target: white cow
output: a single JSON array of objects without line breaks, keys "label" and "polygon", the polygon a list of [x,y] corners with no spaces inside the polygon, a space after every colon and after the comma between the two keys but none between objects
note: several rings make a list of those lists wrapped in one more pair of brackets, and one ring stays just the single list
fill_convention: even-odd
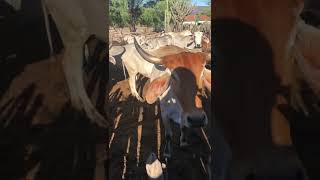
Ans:
[{"label": "white cow", "polygon": [[193,34],[188,30],[184,30],[186,31],[178,32],[169,32],[165,34],[168,35],[172,36],[173,40],[174,40],[173,44],[179,47],[183,47],[189,49],[191,49],[195,48],[195,45],[193,41],[192,42],[191,44],[190,42],[183,40],[188,37],[188,38],[192,38],[193,40]]},{"label": "white cow", "polygon": [[[107,127],[108,123],[102,115],[98,113],[88,96],[85,90],[82,75],[82,49],[83,45],[90,35],[94,34],[100,40],[106,41],[107,21],[107,15],[105,10],[107,5],[107,2],[100,0],[86,1],[88,0],[41,0],[42,7],[45,18],[45,22],[51,54],[51,59],[56,59],[53,55],[53,48],[50,33],[49,23],[47,14],[50,14],[56,24],[59,33],[62,39],[64,46],[63,58],[62,62],[67,83],[69,88],[72,105],[79,111],[84,111],[92,121],[103,127]],[[5,0],[18,10],[21,8],[21,0]]]},{"label": "white cow", "polygon": [[170,35],[174,38],[178,36],[183,36],[181,37],[190,36],[192,35],[192,32],[189,30],[184,30],[186,31],[176,32],[169,32],[162,34],[165,35]]},{"label": "white cow", "polygon": [[204,32],[198,31],[194,32],[195,47],[198,48],[202,47],[201,46],[202,39],[203,33]]},{"label": "white cow", "polygon": [[118,65],[118,63],[117,63],[115,58],[113,57],[116,56],[124,52],[124,48],[121,46],[113,46],[112,43],[109,43],[109,62],[110,62],[114,65]]},{"label": "white cow", "polygon": [[133,38],[135,38],[131,35],[125,35],[123,38],[124,41],[128,44],[132,44],[133,42]]},{"label": "white cow", "polygon": [[[97,38],[106,42],[107,18],[105,10],[107,4],[105,1],[97,0],[92,1],[82,0],[43,0],[44,7],[43,9],[45,13],[47,9],[54,20],[63,42],[65,48],[63,56],[63,66],[70,93],[72,106],[79,110],[84,110],[85,112],[91,120],[101,126],[107,127],[107,122],[105,119],[96,109],[89,98],[84,87],[84,84],[82,76],[82,65],[81,61],[82,57],[82,46],[88,37],[92,34],[96,35]],[[49,30],[48,23],[46,21],[47,30]]]}]

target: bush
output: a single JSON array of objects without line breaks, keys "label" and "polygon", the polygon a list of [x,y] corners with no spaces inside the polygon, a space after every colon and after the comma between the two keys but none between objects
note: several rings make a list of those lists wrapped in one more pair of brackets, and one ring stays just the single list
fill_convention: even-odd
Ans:
[{"label": "bush", "polygon": [[164,15],[165,5],[165,1],[158,1],[153,7],[143,8],[142,9],[142,13],[139,19],[140,23],[140,24],[145,25],[151,27],[153,27],[155,31],[159,31],[163,30],[164,26]]}]

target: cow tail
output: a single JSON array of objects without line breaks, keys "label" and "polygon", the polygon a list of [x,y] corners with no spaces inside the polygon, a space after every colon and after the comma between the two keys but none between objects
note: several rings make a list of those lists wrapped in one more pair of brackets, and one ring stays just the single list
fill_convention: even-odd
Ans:
[{"label": "cow tail", "polygon": [[48,40],[50,52],[50,58],[54,58],[54,53],[52,40],[51,35],[50,26],[49,21],[47,8],[44,0],[41,1],[41,2],[43,13],[45,24],[46,32]]}]

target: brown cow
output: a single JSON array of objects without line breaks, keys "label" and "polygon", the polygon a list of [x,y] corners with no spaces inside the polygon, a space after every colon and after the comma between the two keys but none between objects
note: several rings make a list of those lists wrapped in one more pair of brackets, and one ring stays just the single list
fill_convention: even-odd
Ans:
[{"label": "brown cow", "polygon": [[[279,110],[279,106],[288,104],[287,100],[280,94],[281,86],[290,87],[292,82],[285,72],[285,68],[291,53],[296,52],[300,43],[296,40],[297,32],[303,33],[299,27],[299,15],[303,7],[303,1],[293,0],[217,0],[214,5],[215,19],[213,36],[215,44],[213,48],[214,58],[218,59],[214,73],[215,81],[213,101],[214,112],[218,127],[223,131],[216,135],[216,163],[214,171],[217,179],[257,180],[262,179],[306,179],[305,171],[292,146],[289,123],[283,113]],[[308,56],[302,52],[303,56]]]},{"label": "brown cow", "polygon": [[184,136],[184,132],[185,128],[202,127],[208,123],[207,117],[202,107],[202,102],[199,96],[203,87],[207,87],[211,91],[211,71],[204,68],[207,55],[201,52],[195,53],[187,51],[179,52],[176,54],[170,54],[159,58],[149,54],[143,50],[135,39],[134,43],[138,52],[142,57],[144,59],[153,64],[160,64],[166,67],[167,73],[162,73],[160,77],[154,79],[149,85],[145,93],[146,100],[149,104],[153,104],[158,98],[160,101],[160,106],[162,121],[164,125],[166,138],[166,147],[164,151],[164,156],[170,157],[171,155],[170,141],[172,137],[172,130],[170,124],[170,120],[172,120],[180,125],[181,131],[180,142],[180,146],[188,145]]}]

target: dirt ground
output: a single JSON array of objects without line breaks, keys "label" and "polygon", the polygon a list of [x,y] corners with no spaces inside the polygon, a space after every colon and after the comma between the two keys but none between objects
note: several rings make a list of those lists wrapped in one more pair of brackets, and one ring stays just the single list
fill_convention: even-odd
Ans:
[{"label": "dirt ground", "polygon": [[[1,62],[0,69],[1,76],[0,111],[0,121],[1,125],[0,136],[0,146],[1,152],[0,159],[0,169],[1,179],[11,180],[22,179],[30,180],[85,179],[91,180],[96,179],[103,180],[108,176],[106,169],[106,155],[107,129],[101,129],[92,124],[80,113],[71,108],[69,100],[69,95],[60,60],[52,64],[49,60],[44,60],[28,62],[24,59],[12,59],[8,62]],[[89,76],[85,75],[86,79],[86,84],[99,84],[103,83],[106,88],[106,80],[94,78],[95,74],[94,68]],[[106,95],[106,90],[99,94],[99,88],[95,88],[91,91],[101,95],[102,94]],[[94,103],[98,102],[93,94],[91,98]],[[107,66],[101,66],[107,73]],[[99,73],[98,77],[103,74]],[[107,105],[102,103],[103,106]]]}]

